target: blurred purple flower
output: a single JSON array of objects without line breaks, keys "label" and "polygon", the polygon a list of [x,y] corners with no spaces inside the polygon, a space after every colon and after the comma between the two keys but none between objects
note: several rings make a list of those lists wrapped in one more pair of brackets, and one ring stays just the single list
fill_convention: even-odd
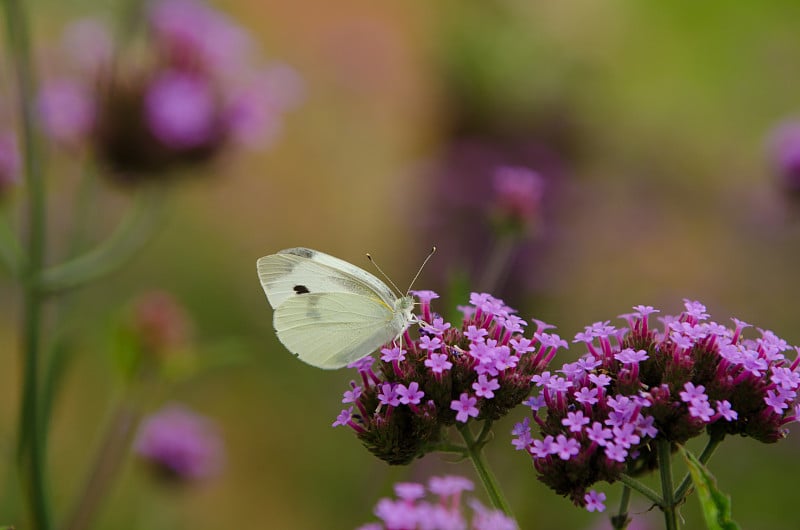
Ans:
[{"label": "blurred purple flower", "polygon": [[91,92],[86,86],[78,82],[66,79],[57,79],[45,83],[40,91],[37,103],[39,117],[45,133],[56,142],[72,147],[77,146],[85,140],[91,132],[95,124],[97,110],[95,101]]},{"label": "blurred purple flower", "polygon": [[[426,490],[436,498],[429,500],[424,499],[426,489],[422,484],[412,483],[399,483],[395,485],[396,500],[389,498],[380,498],[373,512],[382,522],[363,525],[357,530],[420,530],[425,529],[500,530],[514,530],[518,528],[515,521],[500,511],[489,509],[472,497],[463,503],[464,493],[473,489],[472,482],[460,476],[431,477]],[[471,520],[464,508],[463,504],[468,504],[472,512]]]},{"label": "blurred purple flower", "polygon": [[210,476],[220,471],[223,458],[223,442],[215,425],[206,418],[194,413],[182,405],[170,404],[144,420],[139,430],[134,446],[135,452],[172,478],[192,480]]},{"label": "blurred purple flower", "polygon": [[800,192],[800,120],[796,120],[786,122],[778,126],[771,135],[771,154],[772,160],[784,185],[791,191],[796,192]]},{"label": "blurred purple flower", "polygon": [[151,5],[149,12],[149,21],[156,45],[162,49],[170,65],[176,68],[191,70],[200,70],[211,75],[222,74],[237,70],[244,64],[251,47],[251,41],[246,32],[224,15],[201,2],[190,0],[162,0]]},{"label": "blurred purple flower", "polygon": [[[521,295],[531,291],[537,280],[537,257],[542,251],[551,232],[543,227],[558,205],[559,183],[564,172],[560,156],[544,142],[531,138],[514,137],[501,139],[488,136],[471,136],[452,139],[428,180],[430,203],[437,206],[429,209],[420,233],[425,233],[426,240],[439,241],[437,259],[431,261],[429,268],[443,285],[448,285],[454,277],[465,276],[480,288],[498,291],[503,297],[519,302]],[[480,284],[488,261],[497,251],[498,240],[512,233],[515,240],[504,271],[496,285]],[[508,223],[519,215],[516,222],[524,222],[525,226],[513,226]],[[535,221],[536,232],[533,238],[528,223]],[[515,196],[515,191],[525,191],[525,197]],[[547,200],[540,195],[546,187]],[[513,292],[507,288],[514,284]]]},{"label": "blurred purple flower", "polygon": [[65,29],[62,36],[62,45],[81,72],[92,75],[109,67],[113,54],[113,41],[110,29],[103,20],[95,18],[83,18],[70,23]]},{"label": "blurred purple flower", "polygon": [[209,143],[214,139],[216,103],[212,88],[204,78],[175,71],[168,71],[160,75],[149,87],[145,96],[145,111],[147,123],[152,134],[165,145],[174,149],[189,149],[199,147]]},{"label": "blurred purple flower", "polygon": [[16,137],[13,131],[0,131],[0,200],[8,189],[18,183],[20,177],[21,163]]},{"label": "blurred purple flower", "polygon": [[541,206],[545,184],[544,180],[538,173],[528,168],[520,167],[500,166],[493,173],[494,206],[496,222],[502,226],[497,228],[527,233],[536,223],[541,213]]}]

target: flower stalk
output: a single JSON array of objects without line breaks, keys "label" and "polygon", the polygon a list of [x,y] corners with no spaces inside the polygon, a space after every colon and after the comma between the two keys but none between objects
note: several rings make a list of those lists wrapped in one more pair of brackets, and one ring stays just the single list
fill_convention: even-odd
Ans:
[{"label": "flower stalk", "polygon": [[656,440],[658,463],[663,500],[661,507],[664,515],[665,526],[666,530],[677,530],[676,507],[676,503],[673,494],[673,484],[671,464],[671,441],[661,438]]},{"label": "flower stalk", "polygon": [[467,454],[475,469],[489,497],[493,507],[500,510],[508,516],[513,517],[511,509],[498,483],[496,478],[486,463],[482,450],[482,446],[475,438],[468,425],[464,424],[458,426],[458,430],[462,437],[467,447]]},{"label": "flower stalk", "polygon": [[32,97],[35,92],[35,85],[30,48],[29,25],[24,3],[17,0],[3,0],[9,51],[16,75],[19,103],[24,170],[27,192],[27,239],[25,243],[26,254],[20,271],[23,290],[23,310],[22,333],[23,371],[19,418],[18,460],[27,491],[27,498],[33,528],[44,530],[51,528],[51,521],[46,489],[45,466],[46,442],[39,421],[38,380],[41,345],[42,311],[44,303],[44,295],[39,289],[39,282],[44,263],[46,233],[45,182],[34,129],[34,103]]}]

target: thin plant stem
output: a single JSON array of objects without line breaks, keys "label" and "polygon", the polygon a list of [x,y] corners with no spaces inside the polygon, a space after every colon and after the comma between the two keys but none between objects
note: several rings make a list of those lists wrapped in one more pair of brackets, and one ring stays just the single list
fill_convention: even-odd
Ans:
[{"label": "thin plant stem", "polygon": [[85,484],[69,518],[64,526],[64,530],[77,530],[84,529],[89,527],[111,485],[113,479],[118,473],[126,455],[134,432],[141,418],[141,411],[131,402],[127,399],[123,399],[116,407],[103,438],[102,444],[97,452]]},{"label": "thin plant stem", "polygon": [[492,292],[501,288],[508,274],[515,248],[519,238],[511,235],[505,235],[498,238],[488,257],[488,262],[485,266],[481,277],[477,284],[479,290],[486,292]]},{"label": "thin plant stem", "polygon": [[656,506],[663,507],[664,501],[658,493],[639,481],[629,475],[622,473],[620,476],[620,480],[623,484],[631,489],[631,490],[636,491],[652,501]]},{"label": "thin plant stem", "polygon": [[676,505],[673,495],[673,482],[671,464],[671,441],[664,439],[659,439],[656,441],[658,461],[658,465],[660,473],[662,494],[664,503],[661,507],[664,514],[665,526],[666,530],[677,530]]},{"label": "thin plant stem", "polygon": [[52,525],[47,497],[45,471],[46,440],[40,429],[38,407],[38,379],[44,297],[39,288],[39,279],[44,265],[46,236],[45,182],[34,127],[34,106],[33,97],[36,92],[30,48],[29,24],[25,2],[18,0],[3,0],[9,48],[15,69],[19,102],[22,146],[27,194],[27,227],[26,254],[21,277],[23,293],[22,350],[24,356],[23,365],[22,395],[20,400],[18,457],[22,476],[27,489],[27,501],[31,514],[31,526],[38,530],[49,530]]},{"label": "thin plant stem", "polygon": [[496,479],[487,464],[483,455],[481,446],[476,441],[472,433],[467,425],[459,425],[458,430],[465,442],[467,449],[467,453],[495,509],[503,511],[508,516],[513,517],[510,507],[502,492]]},{"label": "thin plant stem", "polygon": [[[710,459],[719,445],[720,445],[724,438],[724,434],[722,435],[709,437],[705,447],[698,459],[701,463],[706,464]],[[673,495],[676,503],[680,504],[683,500],[692,483],[691,476],[688,472]]]},{"label": "thin plant stem", "polygon": [[0,205],[0,262],[2,262],[13,278],[19,275],[22,264],[22,250],[16,235],[13,231],[6,212],[4,210],[3,205]]},{"label": "thin plant stem", "polygon": [[628,514],[628,510],[631,494],[631,488],[627,486],[623,486],[622,494],[617,515],[611,517],[611,522],[613,530],[624,530],[628,525],[629,519]]}]

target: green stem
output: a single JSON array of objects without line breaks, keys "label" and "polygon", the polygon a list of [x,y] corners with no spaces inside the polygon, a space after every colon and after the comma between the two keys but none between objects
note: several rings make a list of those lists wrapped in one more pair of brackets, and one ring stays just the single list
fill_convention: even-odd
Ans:
[{"label": "green stem", "polygon": [[664,506],[664,501],[660,495],[656,492],[636,479],[624,473],[620,475],[620,481],[632,490],[636,491],[650,500],[656,505],[660,507]]},{"label": "green stem", "polygon": [[115,270],[124,264],[148,243],[164,218],[167,191],[161,187],[148,187],[139,190],[133,206],[119,226],[111,236],[97,247],[83,255],[46,270],[42,277],[42,290],[48,293],[56,293],[81,286]]},{"label": "green stem", "polygon": [[477,443],[467,424],[458,426],[458,430],[465,442],[467,449],[467,453],[495,509],[503,511],[508,516],[513,517],[510,507],[503,494],[495,477],[486,463],[483,455],[481,446]]},{"label": "green stem", "polygon": [[506,277],[509,269],[518,238],[510,235],[500,236],[489,255],[489,262],[485,265],[483,273],[477,284],[479,290],[486,292],[493,292],[500,288]]},{"label": "green stem", "polygon": [[617,515],[611,517],[611,522],[613,530],[624,530],[629,524],[628,510],[631,493],[631,488],[624,485]]},{"label": "green stem", "polygon": [[666,530],[677,530],[676,505],[673,495],[673,482],[671,464],[671,441],[664,439],[658,439],[656,442],[657,447],[658,465],[660,473],[663,502],[662,509],[664,516]]},{"label": "green stem", "polygon": [[[713,455],[717,447],[720,445],[724,438],[724,434],[709,437],[709,438],[703,451],[699,457],[699,461],[703,464],[707,463]],[[674,494],[675,502],[679,504],[684,500],[684,498],[692,483],[691,476],[688,472]]]},{"label": "green stem", "polygon": [[92,520],[101,504],[111,487],[114,479],[117,475],[126,456],[136,429],[141,419],[141,410],[131,399],[124,398],[118,405],[105,432],[101,446],[97,452],[84,486],[67,522],[64,526],[65,530],[78,530],[89,528]]},{"label": "green stem", "polygon": [[0,262],[2,262],[13,277],[18,277],[22,266],[22,250],[15,234],[12,229],[7,215],[3,210],[2,205],[0,205]]},{"label": "green stem", "polygon": [[27,257],[22,275],[23,297],[22,347],[24,352],[22,394],[20,401],[18,457],[28,492],[27,499],[32,518],[32,527],[41,530],[47,530],[52,527],[46,494],[45,471],[46,440],[39,428],[38,399],[38,376],[41,345],[43,295],[38,289],[41,272],[43,268],[46,238],[45,183],[34,130],[34,106],[33,97],[36,93],[30,49],[29,24],[24,2],[20,0],[3,0],[9,48],[15,68],[19,103],[23,155],[27,193]]}]

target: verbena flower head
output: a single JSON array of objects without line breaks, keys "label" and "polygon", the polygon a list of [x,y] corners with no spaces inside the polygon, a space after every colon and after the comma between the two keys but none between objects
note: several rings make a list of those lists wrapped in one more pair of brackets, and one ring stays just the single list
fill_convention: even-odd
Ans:
[{"label": "verbena flower head", "polygon": [[160,0],[149,3],[146,20],[147,42],[133,54],[114,49],[107,37],[111,34],[99,20],[80,20],[65,30],[64,42],[73,43],[69,79],[50,79],[39,97],[43,130],[58,143],[72,147],[88,145],[115,177],[125,182],[137,182],[149,178],[160,178],[171,169],[209,162],[232,147],[262,148],[277,135],[285,112],[297,104],[302,94],[300,77],[284,64],[271,65],[258,62],[248,33],[230,19],[199,0]]},{"label": "verbena flower head", "polygon": [[20,176],[21,164],[20,155],[17,142],[16,137],[13,131],[0,131],[0,201],[4,197],[9,189],[18,183]]},{"label": "verbena flower head", "polygon": [[[472,481],[456,476],[431,477],[427,487],[417,483],[399,483],[395,485],[395,493],[398,499],[384,498],[377,503],[374,513],[382,522],[363,525],[357,530],[516,530],[517,526],[514,520],[499,511],[488,509],[475,499],[469,498],[465,504],[463,497],[465,493],[473,489]],[[468,504],[471,509],[471,518],[463,505]]]},{"label": "verbena flower head", "polygon": [[800,120],[793,120],[780,125],[772,134],[770,148],[772,161],[785,187],[794,192],[800,192]]},{"label": "verbena flower head", "polygon": [[191,480],[204,478],[220,472],[224,456],[222,439],[216,427],[210,420],[193,412],[181,405],[171,404],[145,419],[142,423],[134,444],[134,450],[141,457],[149,462],[158,471],[168,478],[183,480]]},{"label": "verbena flower head", "polygon": [[521,167],[501,166],[496,169],[493,176],[493,183],[494,193],[492,218],[498,231],[502,233],[518,234],[523,235],[530,232],[535,226],[541,215],[541,210],[545,181],[539,174],[529,168]]},{"label": "verbena flower head", "polygon": [[[756,338],[744,338],[743,331],[749,325],[734,318],[732,327],[711,321],[704,305],[687,299],[681,315],[663,317],[661,329],[651,328],[651,314],[659,312],[648,306],[636,306],[631,314],[623,316],[628,328],[617,329],[607,321],[594,323],[574,338],[588,350],[578,361],[566,364],[554,374],[547,373],[535,378],[538,394],[530,400],[534,420],[518,424],[514,430],[516,448],[529,452],[540,479],[558,493],[570,497],[578,506],[595,506],[586,489],[598,481],[614,482],[623,471],[634,474],[653,469],[657,464],[653,441],[658,438],[681,444],[704,432],[718,438],[732,434],[744,435],[769,444],[786,436],[786,424],[797,420],[800,411],[796,397],[800,381],[799,359],[790,360],[784,353],[793,349],[770,331],[759,329]],[[534,422],[539,432],[535,438],[530,429]]]},{"label": "verbena flower head", "polygon": [[458,324],[448,323],[431,310],[431,301],[439,296],[430,291],[416,291],[419,302],[419,337],[413,340],[407,331],[400,342],[388,344],[382,349],[377,368],[371,356],[353,364],[360,377],[352,382],[343,402],[349,405],[339,416],[333,426],[348,425],[372,453],[391,464],[405,464],[431,450],[430,444],[439,440],[442,428],[475,420],[497,420],[523,401],[532,388],[531,378],[543,371],[558,349],[567,345],[557,335],[545,333],[542,324],[526,337],[524,333],[526,322],[500,300],[484,293],[472,293],[469,306],[463,307],[465,318]]}]

